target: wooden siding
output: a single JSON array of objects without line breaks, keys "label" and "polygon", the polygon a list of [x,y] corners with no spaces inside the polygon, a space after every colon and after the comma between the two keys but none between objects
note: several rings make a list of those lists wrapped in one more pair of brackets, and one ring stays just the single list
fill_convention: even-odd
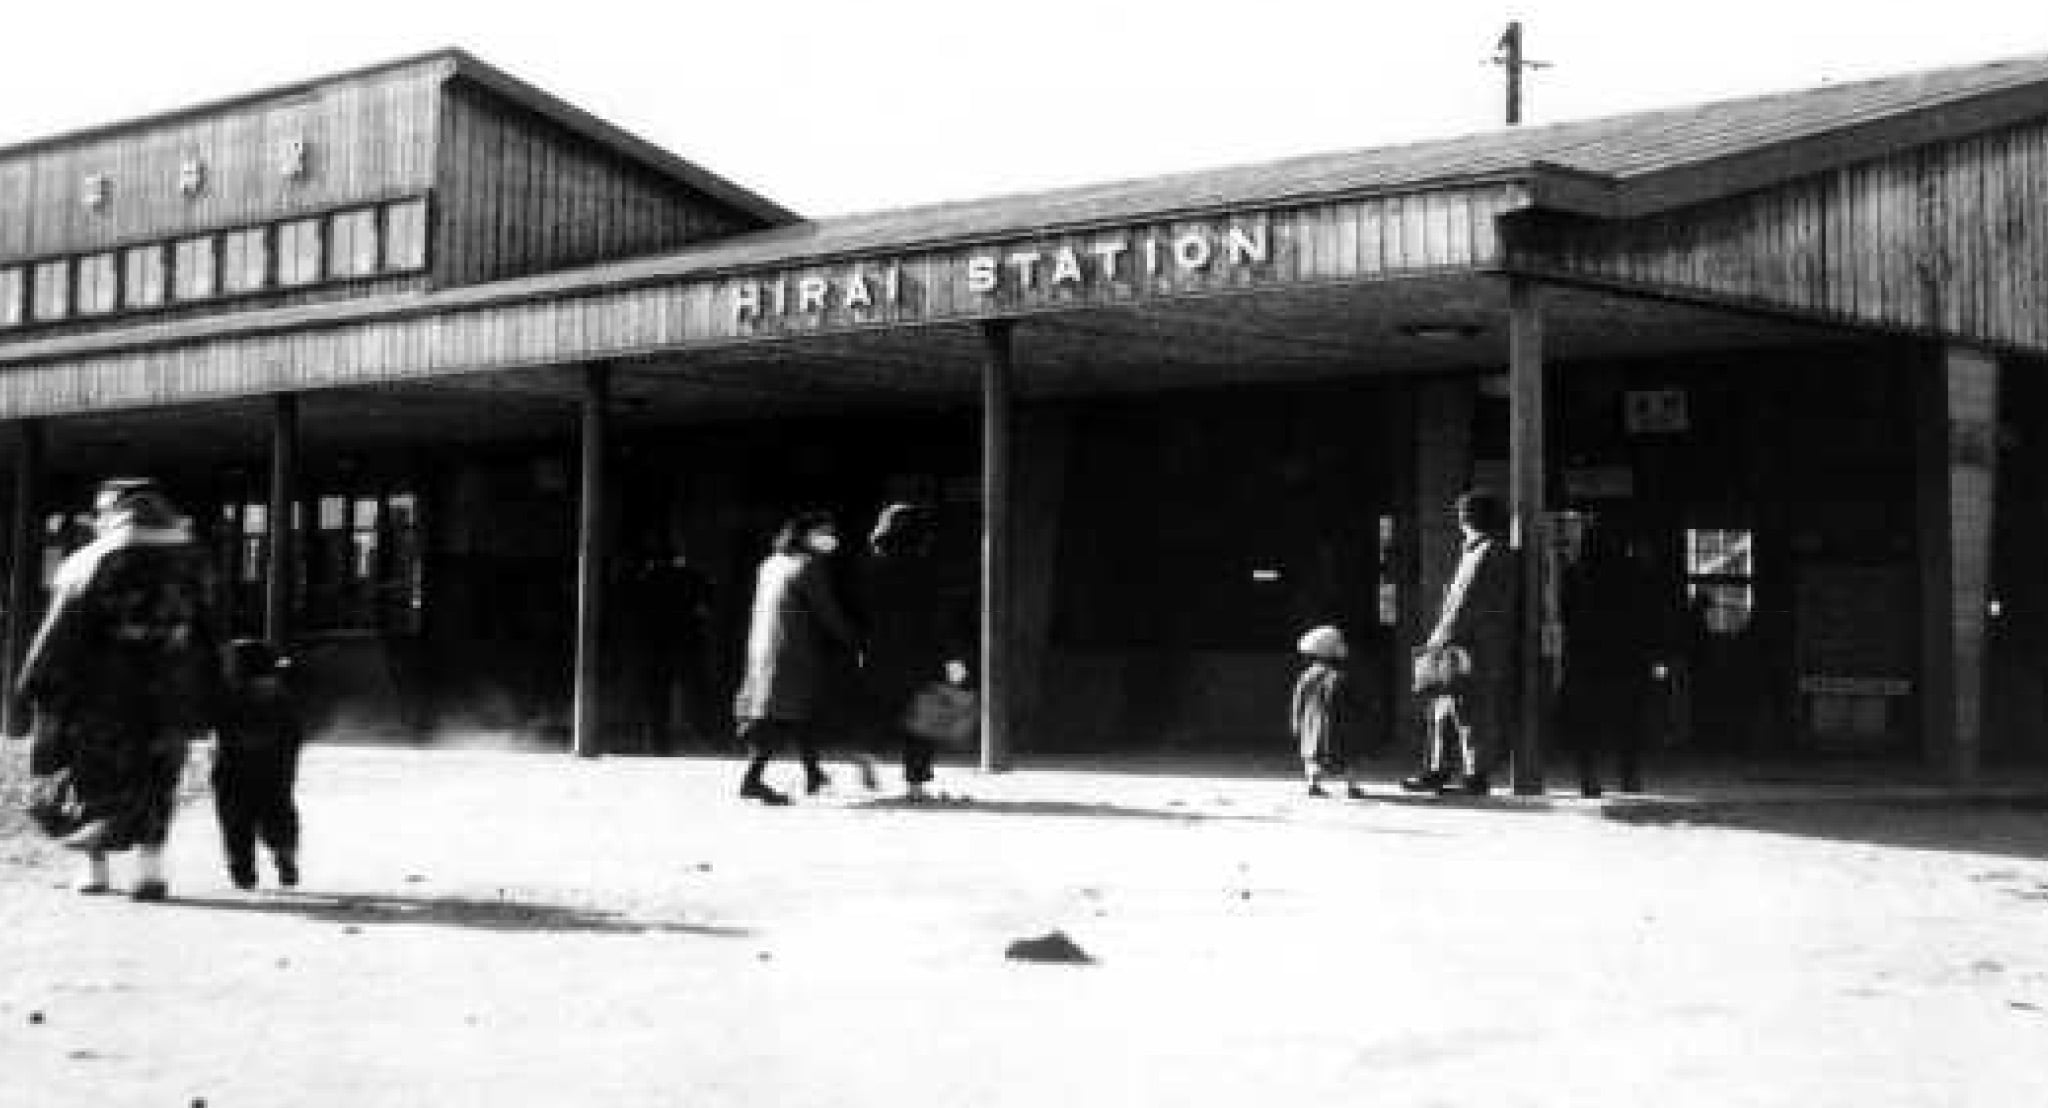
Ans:
[{"label": "wooden siding", "polygon": [[[1494,188],[1365,199],[1100,228],[1083,235],[1047,235],[892,254],[851,256],[819,264],[699,273],[619,287],[519,297],[517,284],[431,294],[408,304],[338,306],[279,321],[215,321],[226,333],[142,332],[121,341],[131,349],[89,351],[90,340],[0,347],[0,419],[146,406],[300,389],[362,385],[540,365],[565,364],[795,335],[844,333],[1291,288],[1305,288],[1492,269],[1500,263],[1494,221],[1523,200],[1518,189]],[[1006,262],[1023,253],[1039,257],[1036,284],[1012,277],[989,293],[976,293],[967,279],[977,258]],[[1061,251],[1101,259],[1097,248],[1121,242],[1120,267],[1103,266],[1076,282],[1051,279]],[[822,280],[834,290],[809,310],[782,310],[761,296],[764,285],[798,290],[806,280]],[[849,306],[845,290],[858,277],[877,302],[868,308]],[[1197,239],[1209,245],[1203,265],[1181,263]],[[895,301],[882,297],[884,275],[893,271],[901,284]],[[1156,271],[1144,261],[1147,242],[1160,244]],[[749,288],[759,311],[741,310]],[[1245,246],[1255,240],[1263,245],[1255,261]]]},{"label": "wooden siding", "polygon": [[1777,309],[1856,323],[2048,353],[2048,192],[2048,124],[2036,124],[1950,142],[1801,179],[1778,187],[1638,220],[1609,224],[1579,218],[1527,217],[1510,225],[1509,265],[1518,270]]},{"label": "wooden siding", "polygon": [[[318,87],[293,97],[255,102],[159,126],[66,142],[43,143],[0,155],[0,259],[87,252],[112,246],[329,209],[350,203],[429,191],[432,185],[436,93],[446,68],[437,62],[425,62]],[[282,145],[301,137],[308,147],[305,176],[287,182],[278,169]],[[204,165],[204,187],[194,196],[183,195],[179,186],[182,163],[196,156]],[[81,200],[87,175],[105,174],[108,194],[99,209],[88,208]]]},{"label": "wooden siding", "polygon": [[497,98],[465,81],[448,82],[442,106],[435,283],[444,286],[478,283],[672,249],[694,242],[765,226],[759,219],[731,210],[537,114]]}]

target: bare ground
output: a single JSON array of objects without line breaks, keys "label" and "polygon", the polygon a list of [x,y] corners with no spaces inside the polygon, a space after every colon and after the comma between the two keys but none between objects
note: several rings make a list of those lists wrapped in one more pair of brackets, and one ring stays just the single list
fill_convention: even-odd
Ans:
[{"label": "bare ground", "polygon": [[[171,904],[71,894],[66,860],[21,828],[10,795],[0,826],[0,1104],[11,1106],[810,1105],[2015,1105],[2048,1103],[2048,816],[2030,804],[1725,804],[1619,821],[1584,803],[1440,802],[1309,800],[1287,779],[1034,771],[991,777],[943,771],[974,802],[906,809],[851,790],[778,811],[739,804],[729,762],[315,746],[305,766],[306,885],[239,894],[225,881],[195,759],[193,800],[174,835]],[[1005,958],[1010,942],[1059,930],[1092,961],[1044,965]],[[19,788],[21,743],[0,745],[0,792]]]}]

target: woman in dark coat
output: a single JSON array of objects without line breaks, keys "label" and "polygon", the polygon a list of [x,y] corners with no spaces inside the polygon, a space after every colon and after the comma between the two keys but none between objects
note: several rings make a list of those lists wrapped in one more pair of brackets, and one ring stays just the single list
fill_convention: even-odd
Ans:
[{"label": "woman in dark coat", "polygon": [[1565,627],[1565,651],[1559,710],[1567,733],[1578,749],[1582,794],[1590,798],[1602,795],[1599,763],[1609,750],[1617,758],[1620,790],[1632,793],[1641,789],[1640,759],[1659,606],[1649,570],[1630,552],[1612,524],[1595,517],[1583,534],[1580,557],[1563,574],[1561,604]]},{"label": "woman in dark coat", "polygon": [[828,781],[820,765],[815,723],[851,671],[858,652],[856,633],[836,593],[827,560],[839,547],[837,528],[829,514],[816,512],[795,515],[778,532],[771,553],[759,567],[747,641],[746,670],[734,704],[739,736],[748,747],[750,757],[739,795],[768,804],[787,804],[788,797],[763,782],[763,771],[783,740],[794,742],[805,770],[807,792],[818,792]]},{"label": "woman in dark coat", "polygon": [[884,508],[871,535],[862,581],[869,631],[862,676],[881,731],[901,746],[907,800],[926,800],[926,784],[932,780],[935,743],[908,730],[903,722],[912,698],[925,687],[941,680],[958,686],[965,681],[971,637],[970,622],[945,599],[932,554],[937,525],[930,508],[897,502]]},{"label": "woman in dark coat", "polygon": [[31,770],[46,781],[59,782],[59,802],[41,808],[43,827],[67,846],[87,852],[88,868],[79,891],[104,893],[109,887],[107,852],[137,849],[136,900],[162,900],[168,893],[161,862],[189,740],[213,726],[219,695],[218,657],[208,596],[211,579],[204,554],[169,501],[146,479],[103,483],[95,500],[97,538],[65,559],[55,575],[51,605],[24,661],[19,690],[38,712]]}]

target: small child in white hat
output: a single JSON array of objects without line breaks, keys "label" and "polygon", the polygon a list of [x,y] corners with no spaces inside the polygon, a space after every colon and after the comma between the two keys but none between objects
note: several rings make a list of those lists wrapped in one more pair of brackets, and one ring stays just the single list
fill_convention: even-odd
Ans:
[{"label": "small child in white hat", "polygon": [[1290,715],[1291,731],[1298,745],[1309,796],[1328,796],[1322,785],[1323,776],[1343,774],[1349,799],[1366,798],[1353,773],[1350,745],[1359,718],[1350,693],[1345,666],[1349,651],[1340,629],[1322,625],[1305,633],[1296,645],[1306,664],[1294,687]]}]

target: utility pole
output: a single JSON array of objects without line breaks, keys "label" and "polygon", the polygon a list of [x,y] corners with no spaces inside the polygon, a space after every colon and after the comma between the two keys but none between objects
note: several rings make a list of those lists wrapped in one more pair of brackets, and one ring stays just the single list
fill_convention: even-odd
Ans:
[{"label": "utility pole", "polygon": [[1521,21],[1510,21],[1497,44],[1497,53],[1490,63],[1504,67],[1506,75],[1506,123],[1511,126],[1520,125],[1522,113],[1522,70],[1548,68],[1550,63],[1524,58]]}]

